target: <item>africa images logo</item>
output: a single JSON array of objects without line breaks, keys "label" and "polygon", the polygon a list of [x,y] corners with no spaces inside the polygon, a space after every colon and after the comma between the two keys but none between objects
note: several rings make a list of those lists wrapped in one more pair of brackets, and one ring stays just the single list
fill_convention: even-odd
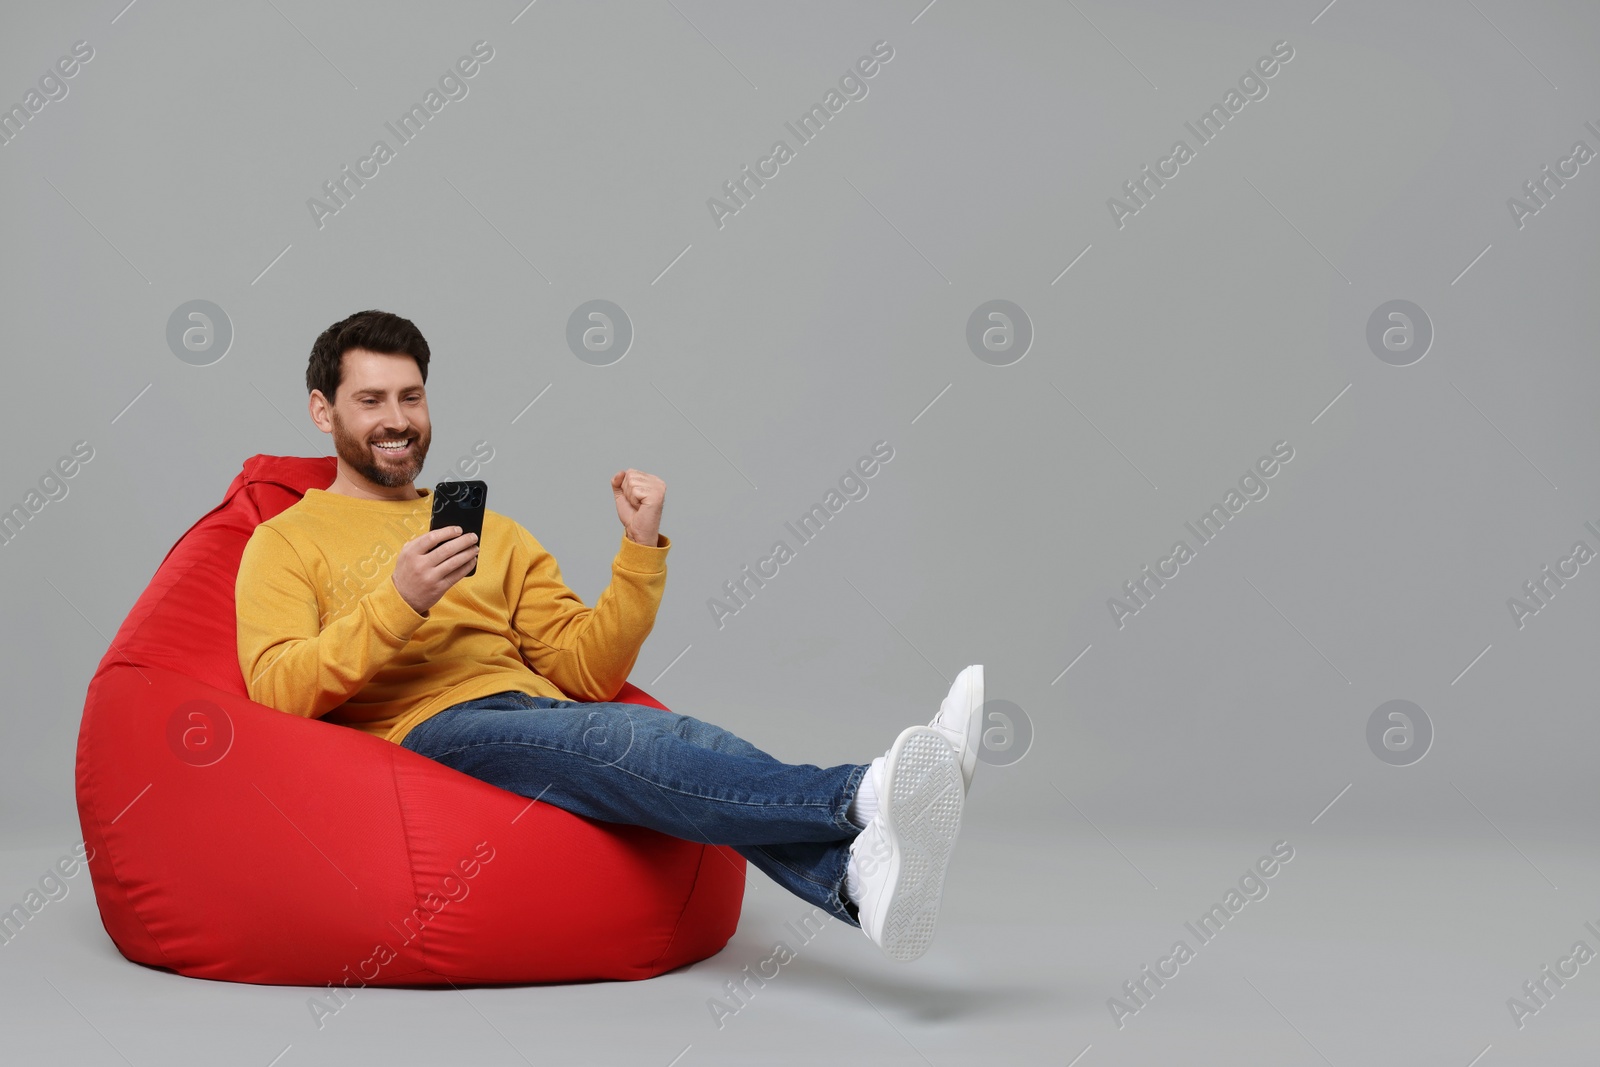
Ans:
[{"label": "africa images logo", "polygon": [[1114,596],[1107,599],[1107,606],[1118,630],[1125,628],[1127,618],[1138,614],[1167,582],[1177,577],[1181,567],[1197,557],[1199,548],[1216,539],[1228,522],[1242,512],[1249,502],[1264,500],[1271,493],[1268,483],[1295,455],[1293,447],[1285,440],[1276,441],[1270,454],[1263,456],[1238,479],[1238,489],[1229,488],[1220,501],[1194,521],[1184,523],[1186,528],[1195,537],[1197,544],[1192,546],[1182,537],[1174,543],[1168,555],[1156,561],[1154,573],[1148,564],[1143,567],[1140,576],[1122,583],[1127,600]]},{"label": "africa images logo", "polygon": [[472,47],[470,55],[462,56],[438,78],[439,89],[429,88],[420,103],[415,102],[394,122],[386,122],[385,126],[396,138],[396,147],[391,147],[385,139],[374,140],[369,155],[356,160],[354,174],[346,163],[336,177],[323,183],[322,190],[328,199],[308,198],[306,205],[318,231],[325,227],[325,219],[342,211],[368,181],[376,177],[382,167],[397,157],[398,149],[416,139],[431,119],[438,115],[448,103],[465,99],[471,90],[468,83],[496,54],[486,40],[478,40]]},{"label": "africa images logo", "polygon": [[1239,114],[1249,102],[1265,99],[1269,92],[1268,82],[1295,56],[1294,50],[1286,40],[1275,42],[1269,55],[1262,56],[1238,79],[1238,89],[1230,88],[1220,103],[1215,103],[1194,122],[1183,123],[1198,143],[1194,148],[1183,138],[1175,141],[1168,155],[1157,160],[1154,172],[1148,164],[1143,167],[1140,175],[1122,185],[1127,201],[1108,197],[1107,206],[1112,220],[1119,230],[1124,229],[1126,219],[1140,212],[1166,183],[1180,174],[1181,168],[1198,157],[1198,150],[1217,138],[1231,119]]}]

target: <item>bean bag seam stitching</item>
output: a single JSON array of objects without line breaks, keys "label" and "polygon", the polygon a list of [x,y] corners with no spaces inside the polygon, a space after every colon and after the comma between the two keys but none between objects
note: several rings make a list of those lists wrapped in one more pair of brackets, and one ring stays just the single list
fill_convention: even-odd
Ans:
[{"label": "bean bag seam stitching", "polygon": [[683,901],[671,932],[661,952],[647,965],[653,968],[665,958],[675,943],[685,915],[687,912],[705,867],[707,850],[717,846],[702,844],[695,873]]},{"label": "bean bag seam stitching", "polygon": [[[176,970],[178,966],[161,941],[150,928],[139,904],[134,900],[127,883],[118,871],[115,854],[106,831],[107,824],[103,822],[97,803],[93,814],[102,844],[105,848],[107,865],[128,909],[162,957]],[[98,782],[98,777],[92,768],[98,765],[98,761],[91,761],[91,788],[88,793],[98,798],[102,795],[98,788],[93,788]],[[98,738],[91,740],[91,744],[99,744]]]},{"label": "bean bag seam stitching", "polygon": [[[128,640],[119,646],[116,634],[108,647],[106,656],[110,656],[113,652],[118,653],[118,663],[113,665],[135,665],[132,659],[122,652],[120,648],[138,644],[139,635],[156,615],[158,606],[174,593],[174,586],[184,577],[199,567],[205,560],[197,558],[188,563],[183,569],[181,573],[174,569],[173,580],[159,598],[149,607],[144,616],[127,636]],[[165,559],[158,568],[157,573],[165,566]],[[243,672],[239,669],[238,676],[243,682]],[[194,678],[193,674],[184,676]],[[234,665],[237,670],[236,657]],[[154,575],[150,581],[154,582]]]},{"label": "bean bag seam stitching", "polygon": [[[396,754],[390,751],[387,755],[391,782],[395,797],[405,849],[406,864],[412,891],[411,911],[423,904],[417,880],[417,871],[406,807],[400,795]],[[434,973],[438,973],[433,966],[426,938],[427,929],[425,925],[418,931],[418,954],[424,969]]]}]

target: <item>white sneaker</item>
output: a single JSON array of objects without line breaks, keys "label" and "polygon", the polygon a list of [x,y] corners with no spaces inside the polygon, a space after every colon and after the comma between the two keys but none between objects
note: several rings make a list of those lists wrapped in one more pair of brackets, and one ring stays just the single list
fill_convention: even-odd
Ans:
[{"label": "white sneaker", "polygon": [[964,805],[958,758],[940,733],[926,726],[908,726],[887,752],[878,811],[852,842],[849,862],[860,892],[855,902],[862,931],[890,958],[909,962],[923,955],[931,941],[942,899],[944,875],[959,831]]},{"label": "white sneaker", "polygon": [[930,726],[942,734],[957,754],[960,764],[964,790],[969,790],[980,748],[983,725],[981,710],[984,703],[984,677],[982,665],[972,665],[963,669],[956,678]]}]

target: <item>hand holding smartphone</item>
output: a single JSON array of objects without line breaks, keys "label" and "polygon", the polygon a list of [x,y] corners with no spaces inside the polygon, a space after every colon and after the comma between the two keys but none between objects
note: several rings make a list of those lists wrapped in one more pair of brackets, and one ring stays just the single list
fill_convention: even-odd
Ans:
[{"label": "hand holding smartphone", "polygon": [[478,572],[478,539],[483,536],[483,505],[488,497],[488,487],[481,482],[440,482],[434,492],[434,514],[427,531],[400,545],[400,556],[395,561],[394,588],[415,612],[424,616],[457,581]]},{"label": "hand holding smartphone", "polygon": [[[487,486],[483,480],[447,481],[439,483],[434,490],[430,530],[435,531],[458,525],[464,534],[473,534],[480,546],[486,502]],[[464,576],[471,577],[476,571],[476,559]]]},{"label": "hand holding smartphone", "polygon": [[486,486],[482,481],[440,483],[434,492],[430,529],[407,542],[401,547],[391,579],[396,590],[411,608],[424,617],[456,582],[475,573],[485,510]]}]

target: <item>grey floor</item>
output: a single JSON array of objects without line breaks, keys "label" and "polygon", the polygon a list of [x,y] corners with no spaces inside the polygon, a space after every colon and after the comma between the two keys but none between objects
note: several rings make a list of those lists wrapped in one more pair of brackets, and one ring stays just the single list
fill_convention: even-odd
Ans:
[{"label": "grey floor", "polygon": [[[788,930],[812,909],[752,870],[739,931],[719,956],[646,982],[437,991],[364,989],[319,1029],[306,1005],[309,989],[239,985],[178,977],[125,962],[105,935],[83,876],[0,951],[0,1024],[9,1063],[137,1064],[553,1064],[668,1065],[790,1063],[1138,1065],[1136,1064],[1594,1065],[1600,1051],[1600,959],[1583,967],[1518,1029],[1506,1002],[1581,941],[1600,949],[1584,921],[1600,926],[1600,866],[1592,850],[1518,826],[1510,839],[1486,820],[1376,837],[1340,830],[1341,805],[1357,814],[1361,798],[1346,796],[1326,811],[1267,811],[1249,830],[1152,834],[1067,812],[1027,824],[986,817],[979,781],[953,862],[939,931],[929,953],[911,965],[889,962],[857,931],[832,921],[805,943]],[[1204,946],[1186,929],[1280,839],[1294,847],[1294,857]],[[1194,956],[1118,1028],[1107,1002],[1181,938]],[[33,845],[0,851],[0,892],[17,899],[77,837],[64,826],[60,846]],[[738,1004],[723,985],[771,958],[785,961]],[[995,775],[988,786],[995,801],[1012,783]]]}]

